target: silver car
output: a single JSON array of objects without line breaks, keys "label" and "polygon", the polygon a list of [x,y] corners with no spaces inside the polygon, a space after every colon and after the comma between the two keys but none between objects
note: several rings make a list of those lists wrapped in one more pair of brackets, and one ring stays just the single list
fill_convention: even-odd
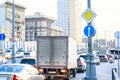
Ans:
[{"label": "silver car", "polygon": [[43,75],[39,75],[39,74],[38,70],[31,65],[27,64],[3,64],[1,65],[0,66],[0,80],[44,80],[45,79]]},{"label": "silver car", "polygon": [[81,72],[79,71],[83,72],[86,71],[86,62],[84,58],[83,57],[79,57],[77,60],[77,72]]}]

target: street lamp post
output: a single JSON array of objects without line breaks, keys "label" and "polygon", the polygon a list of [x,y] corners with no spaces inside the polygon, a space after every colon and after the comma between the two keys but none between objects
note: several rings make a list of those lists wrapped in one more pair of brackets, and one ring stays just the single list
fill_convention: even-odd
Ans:
[{"label": "street lamp post", "polygon": [[12,63],[16,63],[15,57],[14,44],[15,39],[14,34],[14,9],[15,5],[14,4],[14,0],[12,2],[12,40],[11,38],[12,44],[12,55],[13,59],[12,57]]}]

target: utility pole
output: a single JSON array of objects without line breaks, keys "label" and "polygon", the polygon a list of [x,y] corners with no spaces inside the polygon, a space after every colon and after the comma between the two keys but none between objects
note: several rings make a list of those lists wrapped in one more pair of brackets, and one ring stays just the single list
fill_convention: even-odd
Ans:
[{"label": "utility pole", "polygon": [[15,25],[14,20],[14,9],[15,11],[14,7],[15,9],[14,0],[12,2],[12,40],[11,38],[12,44],[12,55],[13,59],[12,57],[12,63],[16,63],[15,57],[14,44],[15,46],[14,40],[15,42],[14,31],[14,25],[15,27],[14,23]]}]

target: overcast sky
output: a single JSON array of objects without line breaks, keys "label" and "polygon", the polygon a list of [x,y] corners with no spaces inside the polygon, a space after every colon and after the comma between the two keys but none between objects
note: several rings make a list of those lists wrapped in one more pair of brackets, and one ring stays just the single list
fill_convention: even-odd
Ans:
[{"label": "overcast sky", "polygon": [[[113,38],[114,36],[114,32],[118,30],[119,32],[120,30],[120,0],[91,0],[91,8],[97,15],[93,21],[95,25],[94,27],[97,29],[98,35],[99,36],[104,36],[104,38],[106,33],[106,37],[109,38]],[[82,8],[83,12],[86,10],[87,6],[87,0],[80,0],[82,2],[80,3],[84,5],[81,6],[85,9],[83,9]],[[83,22],[87,23],[84,21],[83,21]]]},{"label": "overcast sky", "polygon": [[[106,30],[106,34],[109,34],[111,35],[111,33],[114,38],[114,34],[112,34],[116,31],[120,31],[120,0],[91,0],[91,8],[97,15],[93,21],[94,22],[94,26],[97,30],[97,31],[99,34],[104,35],[105,33]],[[28,15],[34,14],[34,12],[41,12],[43,14],[47,15],[51,17],[56,18],[57,14],[57,0],[14,0],[16,4],[17,3],[20,4],[26,7],[26,11],[25,13],[26,15],[30,14]],[[82,13],[80,15],[87,9],[87,0],[79,0],[82,5],[81,8],[82,6],[82,11],[81,11]],[[82,19],[83,21],[83,28],[86,24],[87,25],[86,21]],[[0,3],[2,3],[7,0],[0,0]],[[11,1],[13,0],[9,0]]]}]

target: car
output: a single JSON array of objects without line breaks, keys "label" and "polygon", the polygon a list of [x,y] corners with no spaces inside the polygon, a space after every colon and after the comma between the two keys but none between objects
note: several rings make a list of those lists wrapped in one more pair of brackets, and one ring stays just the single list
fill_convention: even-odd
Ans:
[{"label": "car", "polygon": [[[96,64],[99,65],[100,64],[100,60],[98,56],[94,54],[94,59]],[[87,54],[83,54],[78,57],[82,57],[86,60],[90,58],[88,56]]]},{"label": "car", "polygon": [[88,59],[88,55],[86,54],[82,54],[78,57],[83,57],[86,61]]},{"label": "car", "polygon": [[19,48],[16,52],[15,57],[20,58],[22,58],[24,55],[24,50],[20,49]]},{"label": "car", "polygon": [[114,63],[114,58],[112,57],[109,58],[109,63]]},{"label": "car", "polygon": [[16,52],[15,57],[18,58],[22,58],[24,53],[25,52]]},{"label": "car", "polygon": [[24,59],[26,57],[30,58],[28,57],[35,58],[36,56],[36,52],[34,51],[29,51],[31,52],[27,51],[29,52],[24,52]]},{"label": "car", "polygon": [[1,53],[0,51],[0,64],[6,64],[8,60],[8,59],[5,58],[5,53],[4,52],[6,51],[2,51]]},{"label": "car", "polygon": [[119,56],[118,55],[114,55],[115,59],[119,59]]},{"label": "car", "polygon": [[86,62],[84,58],[83,57],[79,57],[77,60],[77,72],[82,72],[86,71]]},{"label": "car", "polygon": [[106,54],[100,54],[99,56],[98,54],[100,61],[101,62],[108,62],[108,58]]},{"label": "car", "polygon": [[15,63],[17,64],[4,64],[0,65],[0,80],[45,80],[44,76],[43,75],[39,75],[39,73],[37,69],[32,66],[28,64],[21,64]]},{"label": "car", "polygon": [[29,64],[34,66],[35,68],[36,66],[36,59],[34,58],[21,58],[23,59],[19,62],[22,64]]},{"label": "car", "polygon": [[11,59],[12,57],[12,51],[10,49],[6,49],[3,54],[5,55],[3,56],[7,59]]},{"label": "car", "polygon": [[30,53],[28,52],[24,52],[24,59],[26,57],[30,57]]},{"label": "car", "polygon": [[100,60],[98,56],[95,56],[95,61],[97,65],[100,65]]},{"label": "car", "polygon": [[111,54],[107,54],[108,60],[112,58],[115,59],[115,56]]},{"label": "car", "polygon": [[8,60],[6,58],[2,57],[0,57],[0,64],[6,64]]}]

